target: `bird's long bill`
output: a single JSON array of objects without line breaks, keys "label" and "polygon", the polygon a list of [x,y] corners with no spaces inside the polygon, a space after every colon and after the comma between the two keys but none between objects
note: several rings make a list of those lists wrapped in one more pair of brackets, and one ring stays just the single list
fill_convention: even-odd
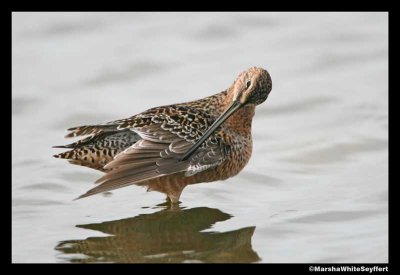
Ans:
[{"label": "bird's long bill", "polygon": [[207,130],[199,140],[185,153],[181,159],[182,162],[192,155],[193,152],[197,150],[210,135],[223,123],[236,111],[242,106],[242,105],[238,99],[237,101],[233,101],[231,105],[223,112]]}]

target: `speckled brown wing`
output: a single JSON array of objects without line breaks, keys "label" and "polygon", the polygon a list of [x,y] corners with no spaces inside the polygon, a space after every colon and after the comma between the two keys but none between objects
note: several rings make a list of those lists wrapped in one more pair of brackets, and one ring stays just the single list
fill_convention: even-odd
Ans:
[{"label": "speckled brown wing", "polygon": [[96,182],[100,184],[78,198],[84,197],[134,184],[139,184],[147,180],[162,176],[184,171],[187,177],[215,166],[224,161],[229,150],[222,138],[218,134],[212,135],[188,160],[180,161],[183,154],[201,137],[203,132],[214,122],[214,117],[199,110],[188,107],[171,105],[164,107],[164,111],[160,113],[160,108],[142,113],[129,119],[117,121],[119,130],[129,129],[136,132],[142,139],[116,156],[113,160],[104,167],[108,172]]},{"label": "speckled brown wing", "polygon": [[57,158],[67,159],[70,163],[87,167],[102,171],[105,171],[104,166],[108,163],[113,160],[115,156],[141,139],[139,135],[132,131],[125,129],[127,130],[101,131],[94,133],[89,136],[79,141],[66,145],[60,146],[54,146],[54,148],[69,148],[73,149],[53,156]]}]

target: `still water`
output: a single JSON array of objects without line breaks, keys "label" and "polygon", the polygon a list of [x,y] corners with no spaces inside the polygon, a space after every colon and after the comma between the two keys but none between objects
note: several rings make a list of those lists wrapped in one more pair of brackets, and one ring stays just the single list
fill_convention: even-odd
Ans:
[{"label": "still water", "polygon": [[[250,262],[254,263],[317,262],[388,262],[388,15],[384,13],[45,13],[13,13],[12,20],[12,262]],[[182,204],[171,209],[163,205],[164,195],[134,186],[76,201],[71,201],[88,190],[103,173],[71,164],[51,156],[61,151],[50,146],[70,143],[63,137],[69,127],[124,118],[156,106],[198,99],[218,92],[228,87],[240,72],[252,66],[264,67],[271,73],[273,89],[267,101],[258,107],[253,122],[253,156],[246,168],[238,176],[223,182],[205,183],[187,187],[181,197]]]}]

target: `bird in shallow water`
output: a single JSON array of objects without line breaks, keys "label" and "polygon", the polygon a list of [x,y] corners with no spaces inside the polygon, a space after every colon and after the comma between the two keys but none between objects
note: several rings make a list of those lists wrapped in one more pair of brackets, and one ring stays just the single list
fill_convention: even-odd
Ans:
[{"label": "bird in shallow water", "polygon": [[96,169],[106,173],[96,181],[97,186],[79,197],[78,199],[134,184],[147,187],[149,191],[158,191],[166,194],[171,203],[178,203],[182,191],[187,185],[227,179],[239,173],[249,161],[252,151],[251,125],[256,106],[264,102],[272,89],[271,77],[265,69],[253,67],[241,73],[227,90],[202,99],[184,103],[155,107],[126,119],[122,119],[102,124],[81,126],[68,129],[70,133],[65,137],[88,136],[78,141],[64,146],[53,146],[57,148],[71,148],[72,150],[55,155],[56,158],[68,159],[71,163]]}]

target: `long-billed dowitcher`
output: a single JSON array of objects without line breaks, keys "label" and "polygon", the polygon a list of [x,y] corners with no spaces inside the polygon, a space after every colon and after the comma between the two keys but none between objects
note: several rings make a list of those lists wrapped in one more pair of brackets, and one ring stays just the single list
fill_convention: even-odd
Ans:
[{"label": "long-billed dowitcher", "polygon": [[255,110],[255,106],[265,102],[272,88],[272,82],[269,73],[263,68],[253,67],[241,73],[227,90],[205,98],[189,102],[158,107],[153,108],[131,117],[102,124],[81,126],[68,129],[70,133],[65,137],[89,136],[71,144],[63,146],[54,146],[58,148],[72,148],[72,150],[55,155],[55,157],[67,159],[74,164],[85,166],[106,172],[103,176],[96,181],[97,186],[78,198],[82,198],[134,184],[148,187],[148,190],[165,193],[172,203],[178,203],[182,191],[187,185],[197,183],[224,180],[238,174],[245,166],[251,157],[252,147],[251,125]]}]

